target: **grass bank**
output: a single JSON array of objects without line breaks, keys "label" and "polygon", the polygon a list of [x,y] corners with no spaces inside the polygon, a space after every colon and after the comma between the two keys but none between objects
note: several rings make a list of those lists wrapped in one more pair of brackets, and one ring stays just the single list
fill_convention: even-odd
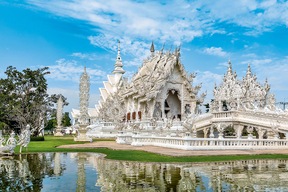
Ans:
[{"label": "grass bank", "polygon": [[[45,141],[31,141],[29,145],[27,152],[25,148],[22,149],[22,153],[47,152],[89,152],[102,153],[107,155],[106,158],[116,160],[138,161],[147,162],[203,162],[222,161],[239,160],[262,159],[287,159],[288,155],[280,154],[272,154],[250,155],[234,155],[204,156],[198,156],[176,157],[168,156],[147,152],[143,151],[127,150],[114,150],[106,148],[82,149],[73,149],[55,148],[61,145],[76,144],[80,144],[85,142],[74,142],[73,137],[71,136],[58,137],[50,136],[45,136]],[[19,153],[19,146],[15,150],[16,153]],[[94,140],[95,142],[100,141],[104,141],[99,139],[100,140]]]}]

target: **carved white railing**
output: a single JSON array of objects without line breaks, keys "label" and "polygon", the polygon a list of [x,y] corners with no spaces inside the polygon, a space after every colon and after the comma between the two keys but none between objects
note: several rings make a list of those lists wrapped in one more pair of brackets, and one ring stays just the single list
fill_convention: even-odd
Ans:
[{"label": "carved white railing", "polygon": [[221,112],[213,113],[213,117],[216,118],[223,118],[232,117],[234,112],[230,111],[225,111]]},{"label": "carved white railing", "polygon": [[116,143],[123,144],[132,144],[132,135],[130,134],[124,133],[123,131],[119,131],[117,136]]},{"label": "carved white railing", "polygon": [[275,125],[279,126],[279,131],[284,133],[288,131],[288,113],[286,112],[278,113],[274,111],[252,110],[247,110],[245,111],[223,111],[211,113],[208,113],[197,116],[194,120],[194,125],[198,131],[199,130],[209,127],[214,123],[229,122],[234,123],[232,122],[242,123],[248,125],[252,125],[256,127],[259,126],[268,129],[270,129],[272,124],[274,123]]},{"label": "carved white railing", "polygon": [[134,146],[142,146],[147,145],[165,147],[169,148],[173,148],[187,150],[225,150],[229,149],[233,150],[268,149],[288,149],[288,140],[280,139],[229,139],[223,138],[225,139],[211,138],[202,138],[180,137],[164,137],[146,136],[136,135],[130,136],[123,134],[122,135],[118,135],[117,142],[124,144],[130,144]]},{"label": "carved white railing", "polygon": [[209,126],[211,124],[211,120],[213,116],[211,113],[207,113],[203,114],[199,116],[196,117],[194,121],[194,123],[197,129]]}]

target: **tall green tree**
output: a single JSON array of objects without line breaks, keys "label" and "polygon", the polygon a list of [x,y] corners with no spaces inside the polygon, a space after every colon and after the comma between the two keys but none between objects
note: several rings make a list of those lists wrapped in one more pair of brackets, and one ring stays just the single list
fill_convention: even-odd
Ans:
[{"label": "tall green tree", "polygon": [[34,131],[33,134],[38,135],[42,131],[44,119],[45,119],[50,106],[50,101],[49,96],[47,93],[47,82],[45,78],[45,75],[49,74],[48,67],[41,68],[36,70],[32,70],[28,68],[22,71],[18,71],[15,67],[9,66],[5,72],[7,78],[0,79],[0,121],[4,122],[8,125],[13,128],[22,128],[28,124],[30,124]]},{"label": "tall green tree", "polygon": [[64,127],[68,127],[72,125],[71,122],[71,118],[69,116],[69,112],[65,112],[63,116],[62,123],[62,124]]}]

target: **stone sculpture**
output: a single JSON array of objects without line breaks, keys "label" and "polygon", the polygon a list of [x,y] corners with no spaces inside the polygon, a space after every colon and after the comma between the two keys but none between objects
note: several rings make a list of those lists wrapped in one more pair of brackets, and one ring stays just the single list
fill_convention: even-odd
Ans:
[{"label": "stone sculpture", "polygon": [[22,147],[25,147],[27,151],[27,147],[30,142],[31,131],[30,130],[30,126],[29,123],[21,133],[19,136],[18,145],[20,145],[20,152],[19,150],[20,154],[22,151]]},{"label": "stone sculpture", "polygon": [[80,115],[78,125],[77,135],[74,139],[74,141],[87,141],[92,142],[92,139],[90,138],[86,135],[87,131],[87,127],[89,124],[89,119],[88,110],[89,100],[90,82],[89,80],[90,78],[86,71],[86,66],[80,78],[80,83],[79,87],[80,91]]},{"label": "stone sculpture", "polygon": [[[27,151],[28,144],[30,143],[30,139],[31,135],[30,125],[28,124],[18,137],[18,142],[16,138],[15,139],[15,134],[13,130],[7,140],[2,136],[2,132],[1,131],[0,138],[0,155],[13,155],[15,147],[18,145],[20,146],[20,151],[18,152],[22,153],[22,148],[25,147]],[[33,133],[33,130],[32,131]]]},{"label": "stone sculpture", "polygon": [[61,136],[65,135],[61,132],[62,128],[61,124],[62,124],[63,107],[63,100],[61,94],[57,102],[57,112],[56,116],[57,120],[57,125],[56,130],[54,134],[54,136]]},{"label": "stone sculpture", "polygon": [[[7,140],[4,146],[3,147],[3,143],[2,142],[2,146],[0,148],[0,155],[12,155],[14,154],[14,150],[17,144],[17,140],[16,140],[14,131],[12,131],[9,138]],[[1,141],[3,142],[3,140]]]}]

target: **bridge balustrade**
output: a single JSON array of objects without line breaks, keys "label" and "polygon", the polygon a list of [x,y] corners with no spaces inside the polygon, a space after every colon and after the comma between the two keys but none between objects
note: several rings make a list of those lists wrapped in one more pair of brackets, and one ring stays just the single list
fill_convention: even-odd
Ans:
[{"label": "bridge balustrade", "polygon": [[119,134],[117,139],[117,143],[128,144],[138,146],[142,146],[147,145],[164,147],[188,150],[224,150],[228,149],[232,150],[236,149],[240,150],[251,149],[288,149],[288,140],[276,139],[229,139],[223,138],[225,139],[211,138],[195,138],[184,136],[186,137],[161,137],[151,136],[131,135]]}]

